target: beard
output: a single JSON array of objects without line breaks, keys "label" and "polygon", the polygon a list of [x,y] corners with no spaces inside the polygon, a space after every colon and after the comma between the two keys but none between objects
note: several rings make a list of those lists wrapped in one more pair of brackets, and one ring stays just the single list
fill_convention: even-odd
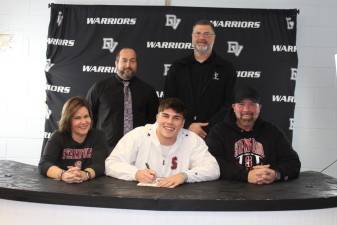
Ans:
[{"label": "beard", "polygon": [[245,115],[240,115],[238,119],[237,117],[237,122],[244,127],[253,127],[255,122],[257,118],[258,117],[256,117],[252,114],[243,114]]},{"label": "beard", "polygon": [[207,54],[212,50],[212,46],[209,43],[205,42],[195,42],[197,43],[193,43],[193,46],[194,50],[200,54]]},{"label": "beard", "polygon": [[129,68],[125,68],[117,71],[117,74],[124,80],[129,80],[135,75],[135,71],[128,67]]}]

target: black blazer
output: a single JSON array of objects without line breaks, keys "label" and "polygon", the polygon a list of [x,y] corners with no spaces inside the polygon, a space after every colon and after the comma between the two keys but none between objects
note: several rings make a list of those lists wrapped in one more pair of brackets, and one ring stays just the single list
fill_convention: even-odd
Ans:
[{"label": "black blazer", "polygon": [[[94,122],[93,125],[98,129],[103,130],[107,138],[110,149],[111,152],[112,150],[123,135],[124,103],[123,84],[116,76],[99,81],[92,86],[88,92],[87,97],[92,109]],[[154,123],[157,112],[159,100],[155,91],[152,87],[136,77],[134,77],[130,82],[129,88],[130,87],[132,98],[133,120],[133,127],[143,126],[148,123]]]}]

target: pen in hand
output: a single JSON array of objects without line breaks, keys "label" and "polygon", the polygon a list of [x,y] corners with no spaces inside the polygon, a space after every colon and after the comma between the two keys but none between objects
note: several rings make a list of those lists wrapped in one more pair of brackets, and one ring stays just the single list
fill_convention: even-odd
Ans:
[{"label": "pen in hand", "polygon": [[150,167],[148,163],[146,161],[145,165],[147,169],[150,169]]},{"label": "pen in hand", "polygon": [[154,181],[156,178],[156,173],[152,170],[151,170],[149,165],[146,161],[145,165],[148,171],[148,172],[151,176],[151,180]]}]

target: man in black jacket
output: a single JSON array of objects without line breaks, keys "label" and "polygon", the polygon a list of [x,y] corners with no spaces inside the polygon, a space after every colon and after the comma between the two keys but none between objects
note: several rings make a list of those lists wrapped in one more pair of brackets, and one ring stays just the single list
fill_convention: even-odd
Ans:
[{"label": "man in black jacket", "polygon": [[165,97],[174,97],[178,98],[184,102],[187,108],[187,113],[185,119],[185,127],[199,135],[200,137],[205,138],[209,127],[221,120],[232,101],[232,93],[236,78],[234,68],[230,62],[226,61],[219,56],[212,50],[215,39],[214,25],[206,20],[200,20],[193,26],[192,37],[192,43],[194,50],[192,54],[173,63],[169,71],[165,81],[164,93]]},{"label": "man in black jacket", "polygon": [[209,147],[209,151],[213,154],[219,163],[222,179],[237,180],[257,184],[268,184],[280,180],[286,181],[286,180],[298,177],[300,170],[301,164],[298,156],[281,131],[275,126],[259,117],[261,108],[259,95],[255,89],[247,87],[238,89],[235,94],[235,100],[232,106],[232,112],[227,114],[226,119],[213,127],[207,137],[206,142]]},{"label": "man in black jacket", "polygon": [[[93,117],[93,126],[104,131],[111,151],[115,146],[121,137],[130,130],[136,127],[144,125],[148,123],[154,123],[159,101],[154,88],[144,82],[135,76],[137,69],[137,58],[135,50],[130,48],[123,48],[118,53],[116,57],[115,64],[117,71],[113,76],[95,83],[88,91],[87,98],[91,106]],[[128,96],[128,104],[123,100]]]}]

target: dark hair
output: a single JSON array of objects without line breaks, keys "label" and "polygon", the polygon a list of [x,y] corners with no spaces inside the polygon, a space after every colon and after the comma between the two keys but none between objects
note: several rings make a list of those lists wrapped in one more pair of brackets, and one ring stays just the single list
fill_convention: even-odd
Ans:
[{"label": "dark hair", "polygon": [[83,99],[85,98],[78,96],[74,96],[76,97],[72,97],[65,102],[62,109],[61,118],[59,122],[59,131],[62,132],[71,132],[71,120],[74,114],[82,107],[84,107],[88,110],[90,118],[92,119],[92,114],[90,106],[86,99]]},{"label": "dark hair", "polygon": [[125,47],[121,49],[117,52],[116,56],[115,61],[118,61],[120,56],[120,53],[122,50],[129,49],[134,51],[137,56],[136,50],[130,47]]},{"label": "dark hair", "polygon": [[211,27],[213,31],[214,32],[215,32],[215,28],[213,24],[213,22],[212,24],[209,20],[204,19],[200,20],[199,20],[195,23],[194,24],[192,28],[192,32],[194,28],[196,25],[207,25]]},{"label": "dark hair", "polygon": [[181,114],[185,117],[186,113],[186,109],[184,103],[180,100],[176,98],[166,98],[161,100],[158,109],[158,113],[164,111],[166,109],[173,109],[176,113],[180,113]]}]

